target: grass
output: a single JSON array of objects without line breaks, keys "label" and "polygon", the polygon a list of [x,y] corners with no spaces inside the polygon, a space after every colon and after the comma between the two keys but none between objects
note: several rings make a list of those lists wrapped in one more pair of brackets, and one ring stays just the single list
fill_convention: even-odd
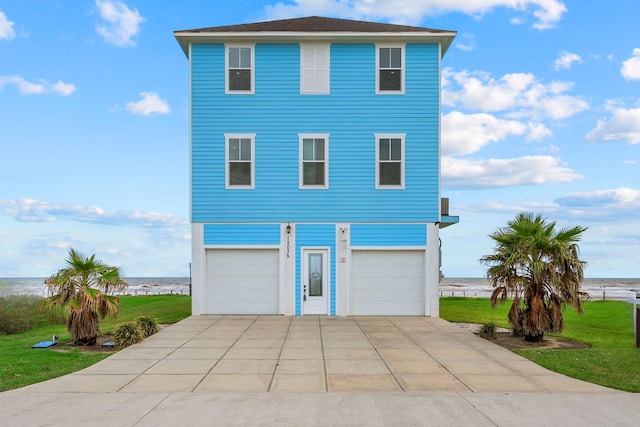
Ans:
[{"label": "grass", "polygon": [[[40,341],[51,340],[53,335],[58,335],[60,342],[70,341],[70,337],[64,324],[40,326],[20,334],[8,335],[0,335],[0,392],[21,387],[77,371],[87,367],[109,356],[112,353],[84,353],[76,349],[65,352],[56,351],[56,346],[49,349],[32,349],[32,345]],[[103,334],[108,334],[113,332],[118,324],[128,321],[135,321],[139,315],[147,315],[157,318],[159,323],[174,323],[190,315],[191,311],[191,298],[187,296],[167,295],[156,296],[120,297],[120,315],[116,318],[108,318],[100,322],[100,329]]]},{"label": "grass", "polygon": [[[528,349],[516,350],[517,353],[549,369],[581,380],[631,392],[640,392],[640,349],[635,347],[635,334],[633,328],[633,306],[629,303],[617,301],[594,301],[584,303],[584,315],[578,315],[573,309],[568,309],[564,312],[565,326],[563,333],[555,335],[585,342],[593,346],[591,348],[575,350],[556,350],[550,349],[540,350]],[[508,327],[506,316],[511,302],[499,306],[493,310],[488,299],[462,298],[442,298],[440,306],[440,314],[442,318],[455,322],[484,323],[493,322],[499,326]]]}]

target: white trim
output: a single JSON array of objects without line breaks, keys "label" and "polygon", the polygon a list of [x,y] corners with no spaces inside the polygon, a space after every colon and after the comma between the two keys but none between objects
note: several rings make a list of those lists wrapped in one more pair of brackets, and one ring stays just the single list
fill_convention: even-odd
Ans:
[{"label": "white trim", "polygon": [[[375,189],[393,189],[400,190],[405,188],[405,170],[406,158],[405,153],[406,137],[406,133],[375,133]],[[401,164],[400,177],[401,181],[400,185],[379,185],[379,165],[380,161],[379,154],[379,139],[401,139],[401,155],[400,166]]]},{"label": "white trim", "polygon": [[321,253],[324,257],[323,273],[326,280],[322,283],[323,291],[325,291],[324,300],[326,313],[308,313],[311,315],[317,314],[322,315],[331,315],[331,247],[327,246],[301,246],[300,249],[300,287],[301,285],[300,294],[300,315],[305,316],[304,308],[305,304],[304,295],[304,289],[309,267],[305,254],[309,252],[316,252]]},{"label": "white trim", "polygon": [[[248,189],[255,189],[255,134],[229,134],[225,133],[225,189],[229,190]],[[229,139],[250,139],[251,149],[251,185],[231,185],[229,182],[229,167],[230,163],[229,156]]]},{"label": "white trim", "polygon": [[[303,133],[299,133],[299,163],[298,167],[299,171],[299,189],[309,190],[312,189],[329,189],[329,133],[311,133],[307,134]],[[304,176],[303,169],[303,143],[304,139],[324,139],[324,169],[325,185],[303,185],[303,180]]]},{"label": "white trim", "polygon": [[279,249],[281,245],[241,245],[219,244],[207,244],[203,245],[204,249],[260,249]]},{"label": "white trim", "polygon": [[[300,93],[305,95],[330,94],[330,43],[300,43]],[[311,67],[305,68],[306,58],[311,53],[313,64]],[[317,61],[317,53],[322,50],[324,53],[324,62]],[[317,74],[322,74],[322,80],[318,80]]]},{"label": "white trim", "polygon": [[189,70],[188,73],[189,85],[188,130],[189,152],[188,164],[189,170],[189,219],[192,220],[193,216],[193,125],[192,121],[193,113],[193,109],[192,70],[192,44],[189,42],[188,65]]},{"label": "white trim", "polygon": [[[255,94],[255,43],[245,43],[241,44],[234,43],[230,44],[225,44],[225,94]],[[250,48],[251,52],[251,88],[249,91],[243,90],[231,90],[229,87],[229,48]]]},{"label": "white trim", "polygon": [[192,252],[191,256],[192,260],[191,269],[192,293],[192,314],[195,315],[205,314],[205,301],[207,300],[206,271],[206,252],[203,246],[204,238],[204,224],[200,223],[191,223],[191,246]]},{"label": "white trim", "polygon": [[427,244],[423,246],[350,246],[351,251],[424,251],[428,246]]},{"label": "white trim", "polygon": [[[376,59],[375,82],[375,93],[379,95],[397,95],[405,93],[405,66],[406,48],[406,44],[402,43],[398,44],[384,43],[376,43],[375,47],[376,51]],[[401,48],[401,73],[400,90],[380,90],[379,84],[380,64],[380,48]]]},{"label": "white trim", "polygon": [[425,252],[425,316],[439,317],[439,284],[440,280],[439,251],[439,226],[435,223],[427,223],[427,248]]}]

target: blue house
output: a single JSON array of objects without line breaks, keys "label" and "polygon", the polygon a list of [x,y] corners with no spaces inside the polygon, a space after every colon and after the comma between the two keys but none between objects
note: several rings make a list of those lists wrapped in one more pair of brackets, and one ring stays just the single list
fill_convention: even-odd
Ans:
[{"label": "blue house", "polygon": [[448,203],[440,198],[440,60],[454,39],[455,32],[416,27],[317,17],[294,19],[178,31],[174,33],[189,61],[191,194],[193,314],[376,315],[439,316],[439,229],[459,221],[448,213]]}]

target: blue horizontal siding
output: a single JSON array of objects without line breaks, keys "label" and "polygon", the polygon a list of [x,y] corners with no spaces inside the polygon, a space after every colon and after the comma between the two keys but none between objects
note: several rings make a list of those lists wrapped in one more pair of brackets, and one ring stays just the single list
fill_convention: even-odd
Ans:
[{"label": "blue horizontal siding", "polygon": [[296,273],[295,304],[295,312],[297,316],[302,314],[301,302],[303,277],[301,253],[303,247],[330,247],[330,315],[336,315],[336,274],[335,225],[331,224],[298,224],[295,229],[296,247],[296,260],[295,265]]},{"label": "blue horizontal siding", "polygon": [[386,246],[390,247],[397,246],[427,246],[427,232],[425,224],[351,224],[350,237],[351,246]]},{"label": "blue horizontal siding", "polygon": [[[195,44],[192,48],[192,136],[192,222],[438,222],[439,192],[439,152],[438,139],[439,114],[438,47],[432,44],[408,44],[406,48],[406,95],[375,95],[375,44],[332,44],[331,49],[331,93],[327,95],[301,95],[299,85],[299,46],[295,44],[257,44],[255,48],[255,95],[225,95],[224,90],[224,46],[220,44]],[[255,190],[225,190],[224,133],[255,133]],[[406,133],[405,190],[375,190],[375,133]],[[329,188],[325,190],[299,190],[298,133],[329,133]]]},{"label": "blue horizontal siding", "polygon": [[204,224],[204,245],[280,245],[280,224]]}]

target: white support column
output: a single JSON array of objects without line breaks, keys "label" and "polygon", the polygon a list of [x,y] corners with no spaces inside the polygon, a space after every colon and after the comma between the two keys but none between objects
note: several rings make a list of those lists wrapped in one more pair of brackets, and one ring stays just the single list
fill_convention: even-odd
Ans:
[{"label": "white support column", "polygon": [[198,315],[205,314],[206,298],[206,255],[204,247],[204,225],[201,223],[192,223],[191,230],[192,256],[191,277],[192,283],[192,315]]},{"label": "white support column", "polygon": [[295,314],[295,261],[296,257],[295,246],[295,224],[283,223],[281,227],[280,288],[280,313],[285,315],[290,316]]},{"label": "white support column", "polygon": [[344,223],[338,223],[336,226],[336,316],[346,316],[350,314],[350,267],[351,263],[350,248],[350,224]]},{"label": "white support column", "polygon": [[425,315],[432,317],[439,317],[439,280],[440,276],[439,259],[439,225],[436,223],[427,223],[427,240],[426,261],[425,265],[426,269],[425,275],[426,281],[425,306]]}]

